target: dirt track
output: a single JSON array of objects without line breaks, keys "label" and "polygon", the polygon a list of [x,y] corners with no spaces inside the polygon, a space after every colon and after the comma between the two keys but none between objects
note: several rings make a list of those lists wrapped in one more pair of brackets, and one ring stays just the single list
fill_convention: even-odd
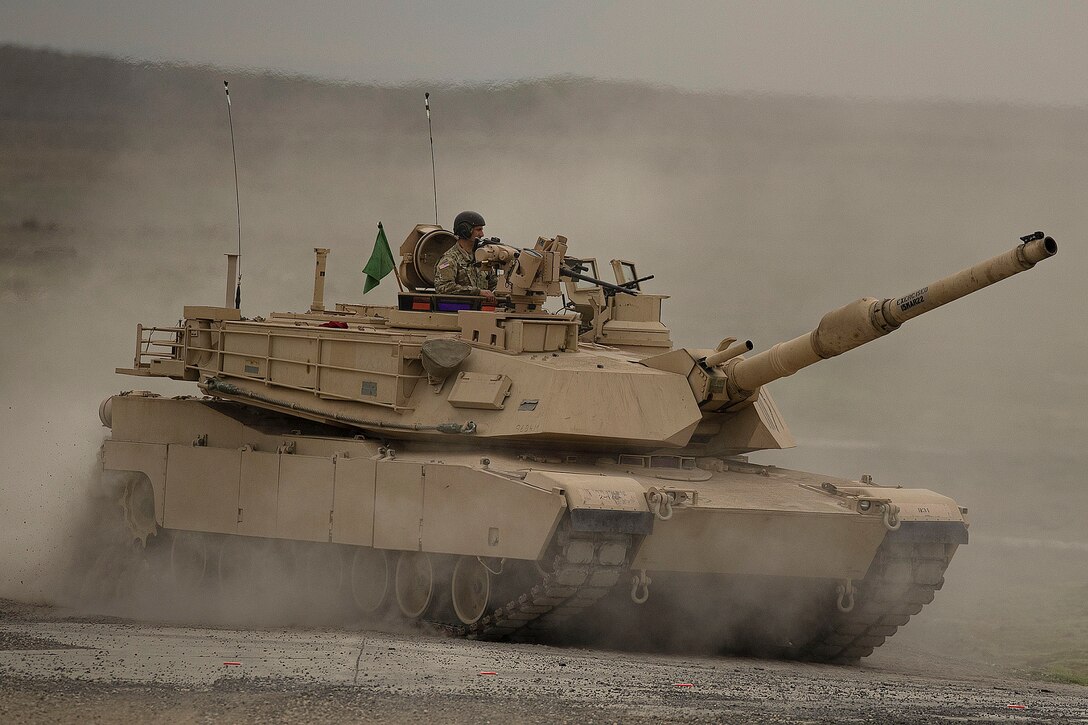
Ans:
[{"label": "dirt track", "polygon": [[889,649],[856,668],[731,658],[693,657],[461,641],[424,634],[321,629],[293,630],[236,630],[183,627],[98,618],[68,617],[64,611],[2,602],[0,616],[0,722],[170,721],[175,722],[361,721],[494,722],[948,722],[1088,722],[1088,691],[1083,687],[1041,684],[967,667],[964,663]]}]

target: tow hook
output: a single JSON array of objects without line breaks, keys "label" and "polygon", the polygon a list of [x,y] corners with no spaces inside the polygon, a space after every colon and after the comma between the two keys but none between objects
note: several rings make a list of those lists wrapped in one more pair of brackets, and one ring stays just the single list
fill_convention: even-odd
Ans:
[{"label": "tow hook", "polygon": [[651,578],[647,575],[646,570],[642,569],[639,573],[632,577],[631,600],[637,604],[643,604],[649,599],[649,586],[652,582]]},{"label": "tow hook", "polygon": [[847,613],[853,610],[855,603],[854,599],[855,591],[852,580],[847,579],[837,586],[838,598],[837,603],[837,607],[840,612]]}]

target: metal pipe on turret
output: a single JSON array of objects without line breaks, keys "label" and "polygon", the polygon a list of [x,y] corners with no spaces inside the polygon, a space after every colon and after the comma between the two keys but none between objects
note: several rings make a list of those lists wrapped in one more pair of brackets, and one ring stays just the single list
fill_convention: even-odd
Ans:
[{"label": "metal pipe on turret", "polygon": [[724,363],[744,353],[752,350],[754,346],[751,340],[746,340],[729,346],[724,350],[719,351],[708,356],[702,361],[707,367],[713,367]]},{"label": "metal pipe on turret", "polygon": [[324,287],[326,272],[326,267],[327,257],[330,251],[328,248],[314,248],[316,259],[313,293],[313,299],[310,310],[312,312],[319,312],[324,311]]},{"label": "metal pipe on turret", "polygon": [[780,343],[750,358],[733,362],[727,369],[729,398],[738,403],[748,398],[763,385],[796,372],[800,369],[868,343],[893,331],[906,321],[1018,273],[1032,268],[1035,264],[1056,254],[1057,246],[1053,238],[1036,233],[1012,250],[944,278],[902,297],[891,299],[862,298],[826,314],[815,329],[790,341]]}]

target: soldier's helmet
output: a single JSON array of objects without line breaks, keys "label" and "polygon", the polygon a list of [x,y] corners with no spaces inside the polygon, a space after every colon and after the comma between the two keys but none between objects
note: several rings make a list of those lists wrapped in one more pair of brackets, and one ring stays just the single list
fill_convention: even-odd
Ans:
[{"label": "soldier's helmet", "polygon": [[458,239],[468,239],[474,227],[485,225],[485,221],[482,215],[474,211],[463,211],[456,216],[453,226],[453,230]]}]

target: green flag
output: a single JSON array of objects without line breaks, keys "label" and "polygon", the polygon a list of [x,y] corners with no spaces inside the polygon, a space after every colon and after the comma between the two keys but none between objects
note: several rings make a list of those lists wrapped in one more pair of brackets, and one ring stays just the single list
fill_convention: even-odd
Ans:
[{"label": "green flag", "polygon": [[388,275],[394,268],[394,260],[382,225],[379,221],[377,236],[372,253],[363,270],[366,277],[364,287],[364,295],[379,284],[381,279]]}]

